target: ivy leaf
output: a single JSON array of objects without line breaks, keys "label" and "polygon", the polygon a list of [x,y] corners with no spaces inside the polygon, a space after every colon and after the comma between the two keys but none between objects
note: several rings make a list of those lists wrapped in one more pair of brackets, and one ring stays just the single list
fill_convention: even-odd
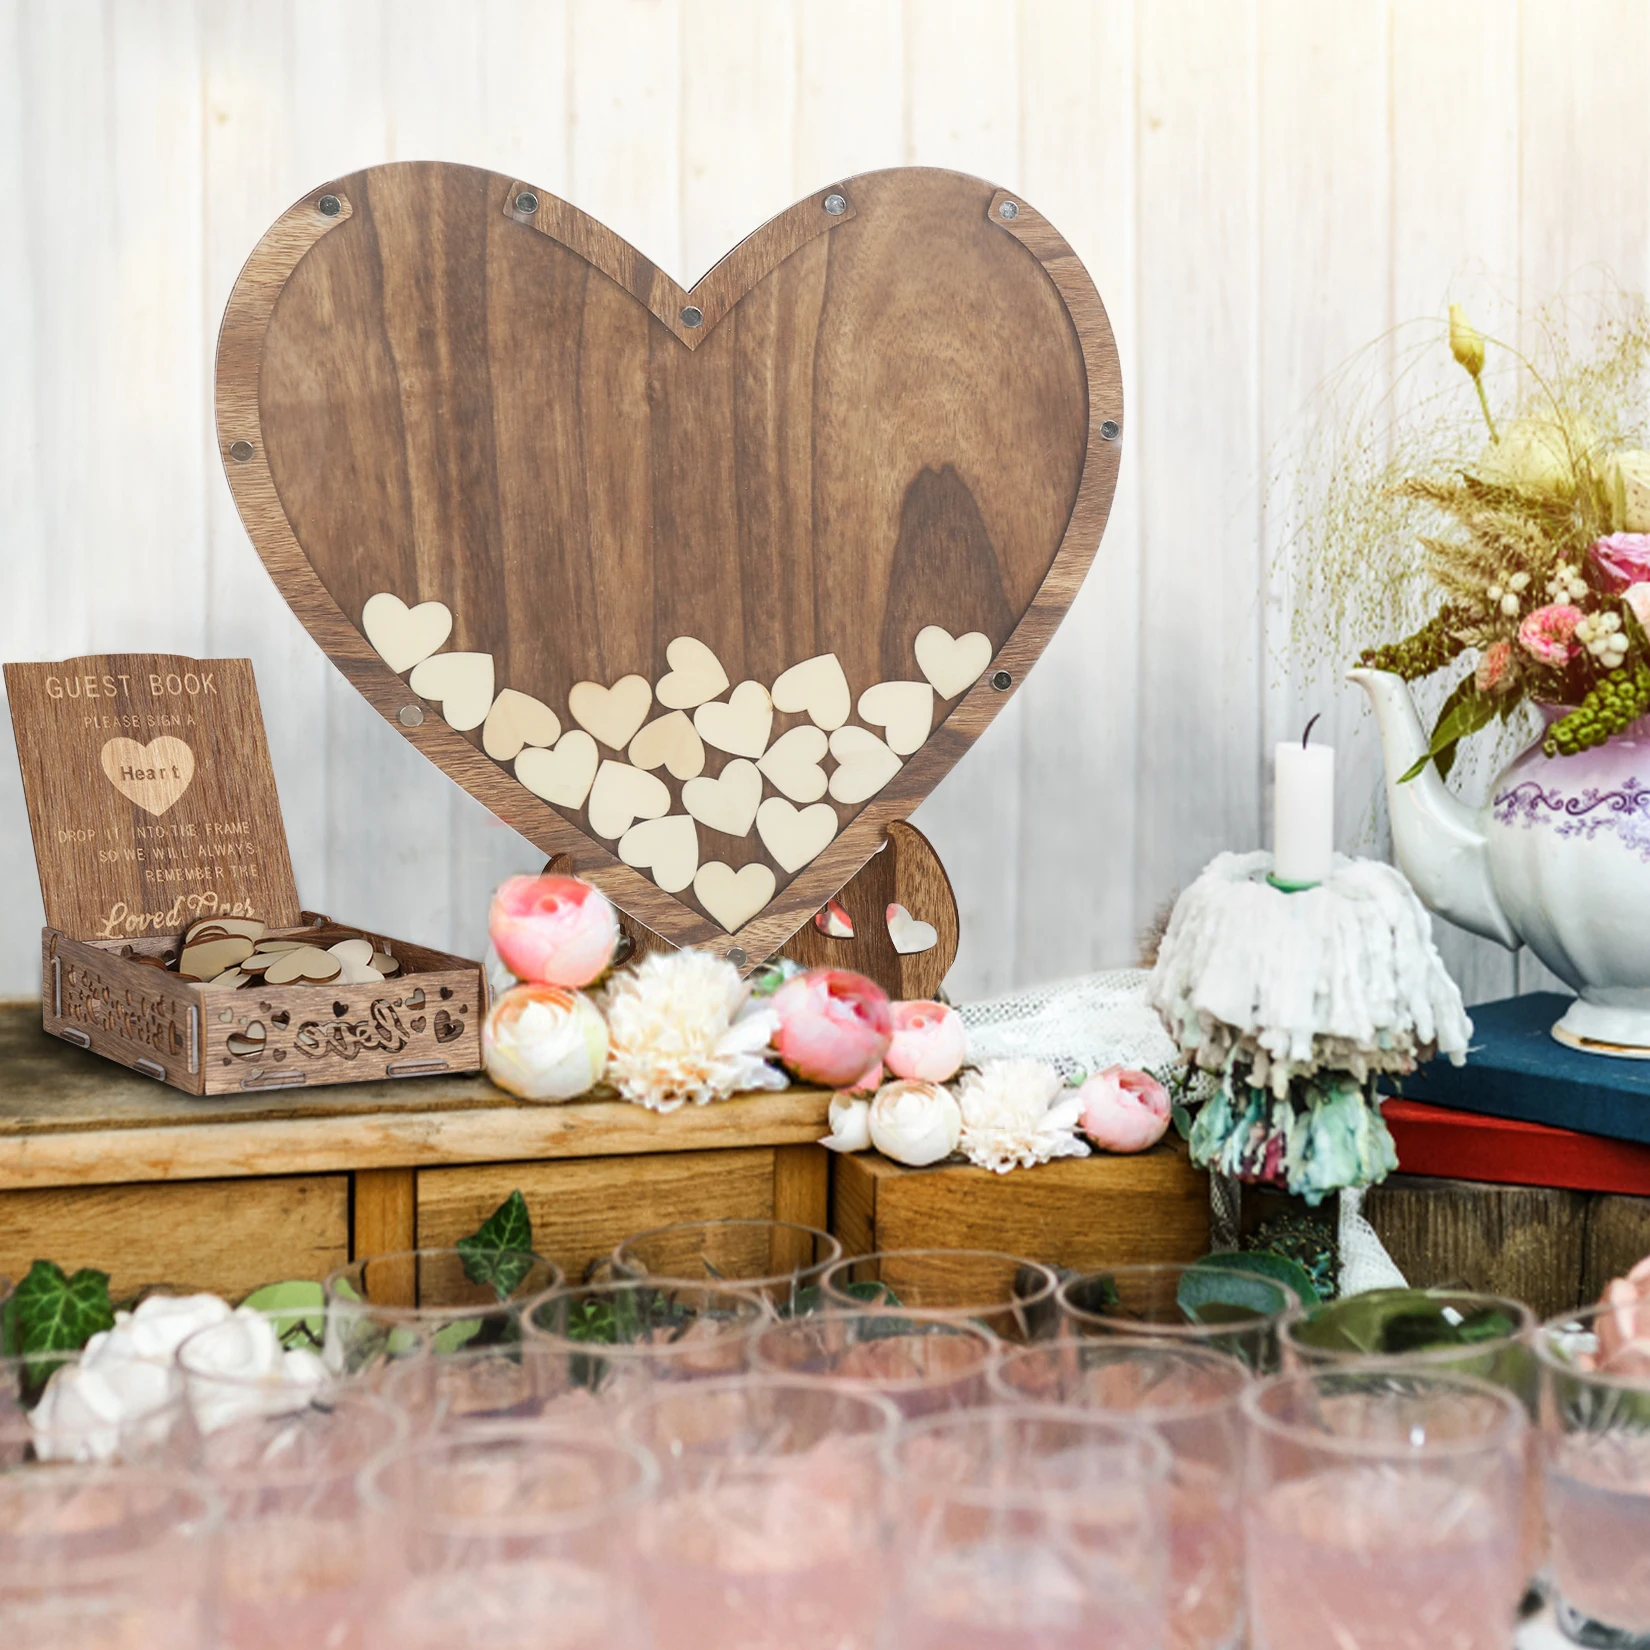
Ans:
[{"label": "ivy leaf", "polygon": [[249,1294],[240,1304],[261,1312],[289,1314],[279,1334],[283,1347],[308,1346],[318,1348],[323,1345],[325,1337],[325,1296],[322,1284],[306,1280],[291,1280],[263,1286]]},{"label": "ivy leaf", "polygon": [[1459,741],[1487,726],[1500,709],[1497,696],[1479,693],[1474,674],[1468,674],[1450,695],[1441,709],[1434,727],[1428,751],[1401,776],[1400,783],[1407,783],[1423,772],[1429,762],[1436,760],[1441,778],[1448,776]]},{"label": "ivy leaf", "polygon": [[96,1333],[113,1327],[114,1319],[106,1273],[85,1267],[70,1277],[52,1261],[36,1260],[9,1302],[7,1340],[17,1355],[78,1351]]},{"label": "ivy leaf", "polygon": [[1191,1323],[1216,1324],[1242,1321],[1254,1316],[1268,1316],[1284,1310],[1289,1304],[1288,1297],[1276,1283],[1249,1270],[1230,1269],[1226,1264],[1207,1265],[1199,1261],[1182,1275],[1176,1294],[1177,1305]]},{"label": "ivy leaf", "polygon": [[531,1218],[523,1195],[519,1190],[514,1190],[473,1234],[458,1240],[456,1247],[462,1257],[465,1275],[472,1283],[491,1286],[501,1302],[507,1301],[531,1269],[533,1263]]},{"label": "ivy leaf", "polygon": [[1227,1269],[1269,1279],[1286,1286],[1296,1294],[1304,1308],[1321,1305],[1321,1297],[1308,1270],[1297,1261],[1273,1250],[1258,1249],[1243,1251],[1217,1251],[1203,1257],[1194,1264],[1199,1268]]}]

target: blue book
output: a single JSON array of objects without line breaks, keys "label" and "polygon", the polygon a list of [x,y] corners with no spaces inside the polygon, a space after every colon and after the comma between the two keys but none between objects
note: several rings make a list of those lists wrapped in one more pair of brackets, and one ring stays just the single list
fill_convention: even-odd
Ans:
[{"label": "blue book", "polygon": [[1475,1030],[1464,1067],[1453,1067],[1445,1058],[1428,1062],[1399,1084],[1404,1098],[1492,1116],[1545,1124],[1613,1138],[1650,1144],[1650,1061],[1619,1058],[1574,1050],[1551,1037],[1551,1028],[1573,1000],[1559,993],[1534,993],[1475,1006],[1469,1010]]}]

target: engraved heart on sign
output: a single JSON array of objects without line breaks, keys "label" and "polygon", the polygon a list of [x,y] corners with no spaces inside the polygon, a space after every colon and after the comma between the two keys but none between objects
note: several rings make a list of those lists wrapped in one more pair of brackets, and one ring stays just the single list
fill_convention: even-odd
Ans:
[{"label": "engraved heart on sign", "polygon": [[[1066,241],[1020,196],[952,172],[906,168],[852,178],[803,200],[754,233],[688,291],[599,224],[530,183],[452,164],[378,166],[315,189],[272,225],[234,286],[219,339],[217,426],[227,475],[252,539],[284,596],[317,641],[390,723],[484,805],[551,854],[566,852],[630,914],[666,939],[765,958],[846,882],[968,749],[1031,667],[1071,602],[1099,542],[1117,473],[1123,408],[1117,356],[1097,292]],[[758,765],[763,797],[746,833],[747,791],[703,832],[694,883],[672,890],[689,864],[684,824],[618,839],[652,818],[691,816],[682,791],[727,772],[731,758]],[[817,735],[843,734],[830,769]],[[924,724],[923,684],[936,690],[931,727]]]},{"label": "engraved heart on sign", "polygon": [[183,796],[195,774],[195,760],[191,748],[178,737],[161,736],[144,746],[129,738],[115,738],[104,743],[100,755],[102,769],[112,784],[134,804],[156,817],[163,815]]}]

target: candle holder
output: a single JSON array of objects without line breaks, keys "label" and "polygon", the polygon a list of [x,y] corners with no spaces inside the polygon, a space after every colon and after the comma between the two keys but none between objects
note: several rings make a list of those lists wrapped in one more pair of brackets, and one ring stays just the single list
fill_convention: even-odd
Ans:
[{"label": "candle holder", "polygon": [[1462,1001],[1432,941],[1430,919],[1402,874],[1383,862],[1332,855],[1326,878],[1314,884],[1276,876],[1272,854],[1219,855],[1180,896],[1163,939],[1148,994],[1187,1063],[1217,1078],[1189,1134],[1193,1161],[1246,1182],[1281,1185],[1315,1205],[1330,1192],[1375,1184],[1396,1166],[1396,1152],[1380,1112],[1379,1079],[1404,1073],[1440,1053],[1461,1064],[1472,1031]]}]

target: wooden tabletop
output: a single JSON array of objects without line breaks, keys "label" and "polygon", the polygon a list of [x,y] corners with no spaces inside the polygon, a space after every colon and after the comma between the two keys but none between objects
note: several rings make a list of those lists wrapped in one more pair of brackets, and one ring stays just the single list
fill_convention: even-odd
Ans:
[{"label": "wooden tabletop", "polygon": [[825,1134],[829,1092],[797,1087],[661,1116],[629,1103],[607,1100],[548,1105],[517,1101],[482,1076],[428,1076],[235,1096],[191,1097],[43,1034],[38,1000],[0,1002],[0,1189],[319,1172],[353,1169],[597,1156],[813,1142]]}]

